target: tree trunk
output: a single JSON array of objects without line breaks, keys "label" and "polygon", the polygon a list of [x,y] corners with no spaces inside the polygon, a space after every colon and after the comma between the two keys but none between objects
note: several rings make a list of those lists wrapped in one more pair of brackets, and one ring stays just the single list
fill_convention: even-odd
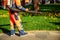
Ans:
[{"label": "tree trunk", "polygon": [[39,7],[39,0],[33,0],[34,10],[34,11],[38,11]]},{"label": "tree trunk", "polygon": [[54,4],[56,4],[56,0],[54,0]]}]

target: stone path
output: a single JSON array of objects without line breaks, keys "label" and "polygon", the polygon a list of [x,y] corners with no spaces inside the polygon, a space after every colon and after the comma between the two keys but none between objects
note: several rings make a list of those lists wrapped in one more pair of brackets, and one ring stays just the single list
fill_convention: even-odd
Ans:
[{"label": "stone path", "polygon": [[[6,34],[0,34],[0,40],[60,40],[60,31],[31,31],[27,32],[28,34],[24,36],[19,37],[19,36],[16,35],[12,36],[12,37]],[[18,33],[17,32],[17,34],[18,34]]]}]

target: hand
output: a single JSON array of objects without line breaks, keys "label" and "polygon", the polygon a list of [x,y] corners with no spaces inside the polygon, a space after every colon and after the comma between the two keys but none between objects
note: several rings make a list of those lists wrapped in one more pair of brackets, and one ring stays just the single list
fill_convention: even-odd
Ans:
[{"label": "hand", "polygon": [[28,12],[29,10],[30,9],[26,8],[25,11]]}]

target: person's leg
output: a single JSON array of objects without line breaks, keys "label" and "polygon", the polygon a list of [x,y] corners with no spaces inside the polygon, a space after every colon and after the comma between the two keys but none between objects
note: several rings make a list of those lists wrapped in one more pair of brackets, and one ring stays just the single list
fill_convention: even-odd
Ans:
[{"label": "person's leg", "polygon": [[22,30],[23,29],[21,23],[22,23],[20,17],[21,16],[15,15],[15,19],[16,19],[15,23],[18,29],[18,30]]},{"label": "person's leg", "polygon": [[13,36],[15,34],[14,29],[14,25],[15,21],[14,23],[15,19],[13,14],[10,14],[10,35]]},{"label": "person's leg", "polygon": [[10,19],[10,36],[13,36],[15,34],[14,29],[14,25],[15,21],[14,14],[12,13],[15,13],[8,8],[8,11]]},{"label": "person's leg", "polygon": [[20,37],[22,35],[25,35],[25,33],[22,27],[22,23],[20,17],[20,16],[15,13],[16,15],[15,14],[16,23],[15,23],[18,29]]},{"label": "person's leg", "polygon": [[19,25],[18,28],[20,27],[21,29],[19,31],[19,35],[21,36],[26,34],[24,31],[21,19],[20,20],[20,16],[18,16]]},{"label": "person's leg", "polygon": [[10,36],[13,36],[15,34],[14,30],[14,26],[11,20],[10,21]]}]

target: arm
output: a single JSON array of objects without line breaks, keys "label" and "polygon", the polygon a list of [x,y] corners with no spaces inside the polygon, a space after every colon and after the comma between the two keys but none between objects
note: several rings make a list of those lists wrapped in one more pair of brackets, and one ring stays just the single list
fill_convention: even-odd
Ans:
[{"label": "arm", "polygon": [[18,6],[18,9],[24,11],[28,12],[28,8],[24,8],[23,6]]},{"label": "arm", "polygon": [[22,6],[21,5],[21,1],[19,0],[15,0],[15,3],[18,9],[24,11],[28,12],[28,9],[26,9]]}]

